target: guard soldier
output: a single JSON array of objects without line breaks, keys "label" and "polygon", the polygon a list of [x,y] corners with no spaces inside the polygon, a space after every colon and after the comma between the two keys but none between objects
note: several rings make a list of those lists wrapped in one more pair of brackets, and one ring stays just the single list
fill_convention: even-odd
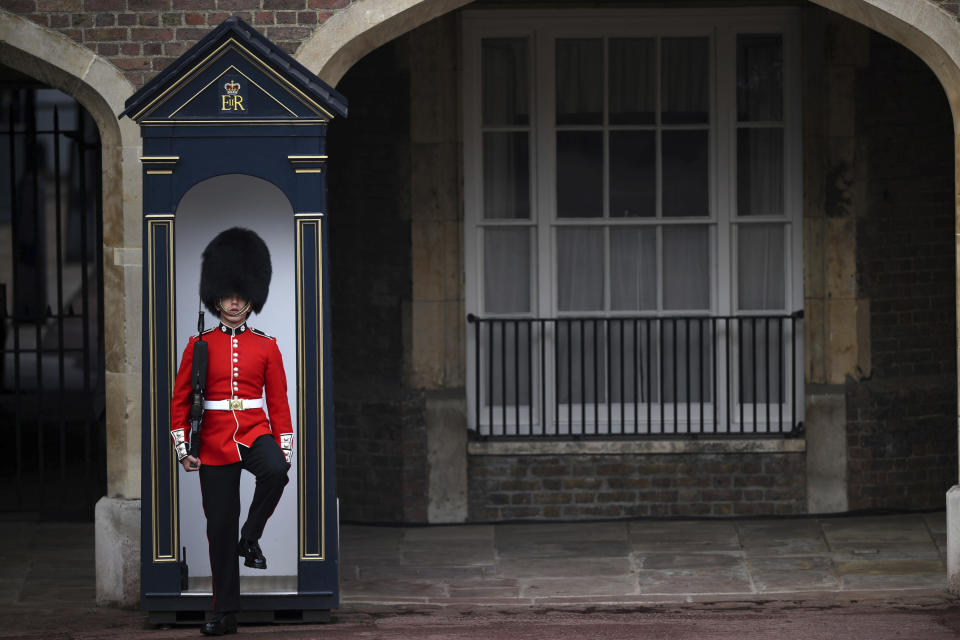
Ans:
[{"label": "guard soldier", "polygon": [[[237,632],[236,614],[240,604],[238,555],[247,567],[266,569],[266,561],[258,544],[267,520],[280,500],[290,466],[293,436],[283,362],[275,339],[247,325],[249,312],[259,313],[265,303],[272,271],[269,252],[263,240],[253,231],[236,227],[223,231],[211,241],[202,254],[200,297],[205,307],[221,319],[218,326],[190,339],[178,370],[171,405],[171,432],[179,461],[187,471],[199,471],[203,507],[207,521],[207,533],[213,585],[213,616],[200,629],[206,635],[221,635]],[[199,455],[189,455],[189,417],[193,345],[199,338],[208,343],[208,366]],[[255,491],[246,520],[237,539],[240,510],[239,482],[242,468],[256,476]]]}]

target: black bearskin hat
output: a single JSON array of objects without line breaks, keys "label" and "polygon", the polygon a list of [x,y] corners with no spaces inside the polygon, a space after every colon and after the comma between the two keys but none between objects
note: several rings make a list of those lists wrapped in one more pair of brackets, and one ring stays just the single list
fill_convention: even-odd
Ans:
[{"label": "black bearskin hat", "polygon": [[206,308],[215,315],[220,314],[217,305],[221,297],[236,294],[248,301],[253,312],[259,313],[266,301],[272,272],[269,250],[260,236],[250,229],[234,227],[223,231],[210,241],[202,255],[200,286],[200,298]]}]

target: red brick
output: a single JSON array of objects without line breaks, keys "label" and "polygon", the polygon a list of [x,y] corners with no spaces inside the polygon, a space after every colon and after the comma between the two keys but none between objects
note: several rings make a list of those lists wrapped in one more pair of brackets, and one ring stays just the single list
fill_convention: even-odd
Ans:
[{"label": "red brick", "polygon": [[79,29],[61,29],[60,32],[66,36],[79,43],[83,41],[83,31]]},{"label": "red brick", "polygon": [[318,24],[317,11],[302,11],[297,13],[297,22],[303,25]]},{"label": "red brick", "polygon": [[126,0],[84,0],[83,6],[85,11],[121,11],[126,10]]},{"label": "red brick", "polygon": [[171,0],[130,0],[131,8],[136,8],[137,10],[150,11],[160,11],[169,10],[171,7]]},{"label": "red brick", "polygon": [[191,25],[202,25],[206,24],[206,16],[201,13],[188,13],[184,14],[184,24]]},{"label": "red brick", "polygon": [[50,26],[53,28],[60,28],[69,27],[71,22],[70,16],[65,14],[52,14],[50,17]]},{"label": "red brick", "polygon": [[171,8],[175,10],[189,10],[193,11],[205,9],[216,9],[216,0],[172,0]]},{"label": "red brick", "polygon": [[175,35],[177,41],[193,41],[200,40],[210,32],[210,29],[205,28],[187,27],[176,28]]},{"label": "red brick", "polygon": [[122,13],[117,16],[117,24],[121,26],[132,26],[137,24],[137,20],[138,16],[133,13]]},{"label": "red brick", "polygon": [[279,11],[275,13],[276,20],[276,24],[285,25],[297,24],[297,12],[291,11]]},{"label": "red brick", "polygon": [[137,56],[141,55],[142,47],[140,43],[125,43],[121,45],[121,54],[127,56]]},{"label": "red brick", "polygon": [[45,27],[49,27],[49,14],[29,14],[23,17],[25,17],[38,24]]},{"label": "red brick", "polygon": [[212,12],[207,14],[207,24],[214,26],[218,25],[231,16],[232,14],[228,12]]},{"label": "red brick", "polygon": [[221,10],[233,11],[242,10],[250,10],[259,8],[259,0],[219,0],[217,8]]},{"label": "red brick", "polygon": [[131,28],[131,40],[143,42],[145,41],[158,42],[164,42],[173,40],[174,30],[169,28]]},{"label": "red brick", "polygon": [[263,9],[302,9],[306,8],[305,0],[263,0]]},{"label": "red brick", "polygon": [[352,0],[308,0],[308,7],[312,9],[340,9],[344,8],[350,4]]},{"label": "red brick", "polygon": [[127,40],[127,28],[93,28],[87,29],[84,35],[87,41],[122,41]]},{"label": "red brick", "polygon": [[293,41],[295,42],[284,41],[275,43],[281,50],[290,55],[293,56],[296,52],[299,46],[299,42]]},{"label": "red brick", "polygon": [[82,11],[83,7],[83,0],[37,0],[37,10],[41,12],[51,12]]},{"label": "red brick", "polygon": [[146,12],[138,14],[139,19],[138,21],[141,26],[147,26],[158,27],[160,24],[160,14],[153,12]]},{"label": "red brick", "polygon": [[123,70],[147,70],[151,68],[151,58],[135,57],[120,57],[113,60],[114,64],[119,68]]},{"label": "red brick", "polygon": [[[162,45],[164,55],[169,56],[178,57],[184,53],[185,53],[188,48],[187,44],[182,42],[167,42]],[[146,44],[145,46],[145,54],[146,52]]]},{"label": "red brick", "polygon": [[101,43],[97,45],[96,50],[99,55],[106,56],[115,56],[119,54],[119,45],[112,43]]},{"label": "red brick", "polygon": [[142,48],[143,55],[148,56],[157,56],[163,54],[163,44],[156,42],[149,43],[143,43]]},{"label": "red brick", "polygon": [[116,14],[106,12],[102,12],[95,15],[95,25],[99,27],[115,26],[117,22],[117,18]]},{"label": "red brick", "polygon": [[36,0],[0,0],[0,8],[4,9],[13,13],[23,14],[37,11],[37,4]]},{"label": "red brick", "polygon": [[184,18],[182,13],[174,12],[166,12],[161,15],[161,22],[164,26],[169,27],[173,26],[173,27],[182,25],[184,22]]}]

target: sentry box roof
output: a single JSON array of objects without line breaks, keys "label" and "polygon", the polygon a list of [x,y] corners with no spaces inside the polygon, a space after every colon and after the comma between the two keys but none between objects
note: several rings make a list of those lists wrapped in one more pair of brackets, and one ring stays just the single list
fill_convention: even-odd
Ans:
[{"label": "sentry box roof", "polygon": [[120,117],[128,116],[142,126],[291,125],[323,125],[334,117],[347,115],[347,99],[238,17],[230,17],[129,98]]}]

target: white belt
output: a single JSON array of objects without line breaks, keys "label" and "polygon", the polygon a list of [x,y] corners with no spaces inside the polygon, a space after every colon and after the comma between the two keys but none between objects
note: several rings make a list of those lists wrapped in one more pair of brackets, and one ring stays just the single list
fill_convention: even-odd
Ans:
[{"label": "white belt", "polygon": [[217,410],[240,411],[250,409],[262,408],[264,404],[264,398],[258,398],[254,399],[232,399],[216,400],[212,401],[208,400],[204,400],[204,410]]}]

